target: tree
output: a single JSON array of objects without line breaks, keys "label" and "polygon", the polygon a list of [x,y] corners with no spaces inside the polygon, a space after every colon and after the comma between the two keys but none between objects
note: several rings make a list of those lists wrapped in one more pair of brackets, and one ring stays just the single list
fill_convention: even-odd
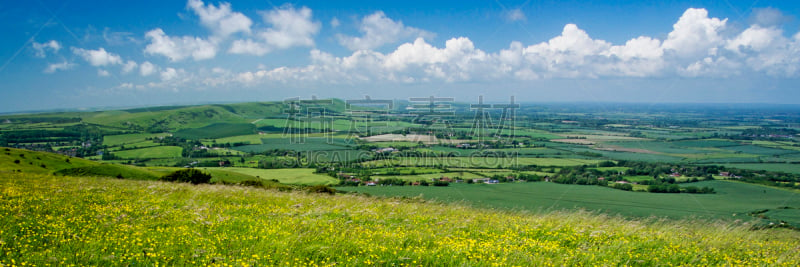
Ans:
[{"label": "tree", "polygon": [[211,175],[202,172],[196,169],[182,169],[184,170],[179,170],[164,176],[160,180],[166,181],[177,182],[189,182],[195,184],[209,183],[211,179]]}]

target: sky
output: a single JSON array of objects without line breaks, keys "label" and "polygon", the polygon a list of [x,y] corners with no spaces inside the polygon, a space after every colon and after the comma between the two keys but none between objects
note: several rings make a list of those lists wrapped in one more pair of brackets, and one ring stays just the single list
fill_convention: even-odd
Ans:
[{"label": "sky", "polygon": [[244,1],[189,0],[185,1],[70,1],[65,0],[0,1],[0,112],[66,109],[129,107],[219,102],[280,101],[288,98],[397,99],[432,96],[449,97],[468,103],[482,96],[489,101],[503,101],[512,96],[523,102],[744,103],[800,104],[800,1],[506,1]]}]

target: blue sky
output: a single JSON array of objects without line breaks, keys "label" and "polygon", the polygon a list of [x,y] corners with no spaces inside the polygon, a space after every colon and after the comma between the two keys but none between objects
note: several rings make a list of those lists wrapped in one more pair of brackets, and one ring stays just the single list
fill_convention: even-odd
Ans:
[{"label": "blue sky", "polygon": [[335,1],[108,1],[35,1],[0,1],[0,28],[4,34],[0,47],[0,112],[51,109],[138,106],[215,102],[280,100],[291,97],[382,98],[392,99],[436,95],[468,102],[483,94],[490,101],[506,100],[511,95],[522,101],[775,103],[800,104],[800,32],[800,5],[792,1]]}]

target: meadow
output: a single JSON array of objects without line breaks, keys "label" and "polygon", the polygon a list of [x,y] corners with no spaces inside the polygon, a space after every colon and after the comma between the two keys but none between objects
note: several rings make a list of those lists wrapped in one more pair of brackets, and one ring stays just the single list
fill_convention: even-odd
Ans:
[{"label": "meadow", "polygon": [[339,265],[424,266],[469,266],[680,265],[797,266],[800,262],[800,233],[784,229],[750,230],[746,225],[721,222],[699,224],[692,221],[668,221],[653,219],[631,219],[582,211],[570,211],[546,213],[481,209],[461,205],[429,203],[416,199],[378,199],[352,195],[324,195],[299,192],[282,192],[236,186],[178,184],[162,182],[95,178],[58,177],[33,174],[0,175],[0,225],[8,226],[0,230],[0,264],[12,266],[81,265],[187,265],[328,266]]},{"label": "meadow", "polygon": [[302,168],[280,169],[262,169],[248,168],[227,167],[223,168],[201,168],[202,170],[231,172],[238,173],[266,180],[270,180],[274,179],[284,184],[321,185],[329,185],[338,183],[338,180],[323,174],[315,174],[314,169]]},{"label": "meadow", "polygon": [[155,147],[152,147],[136,149],[129,150],[117,151],[113,153],[114,155],[124,159],[158,158],[177,158],[181,157],[182,149],[181,147],[171,146],[159,146]]}]

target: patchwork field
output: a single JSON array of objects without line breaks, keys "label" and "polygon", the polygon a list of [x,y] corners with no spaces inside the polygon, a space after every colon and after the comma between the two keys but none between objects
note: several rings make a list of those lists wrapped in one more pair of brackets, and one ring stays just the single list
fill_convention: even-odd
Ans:
[{"label": "patchwork field", "polygon": [[600,163],[601,160],[580,159],[568,158],[536,158],[514,157],[509,158],[491,157],[399,157],[390,159],[370,161],[362,164],[366,166],[442,166],[456,168],[498,168],[509,167],[515,165],[559,166],[566,166],[589,165]]}]

